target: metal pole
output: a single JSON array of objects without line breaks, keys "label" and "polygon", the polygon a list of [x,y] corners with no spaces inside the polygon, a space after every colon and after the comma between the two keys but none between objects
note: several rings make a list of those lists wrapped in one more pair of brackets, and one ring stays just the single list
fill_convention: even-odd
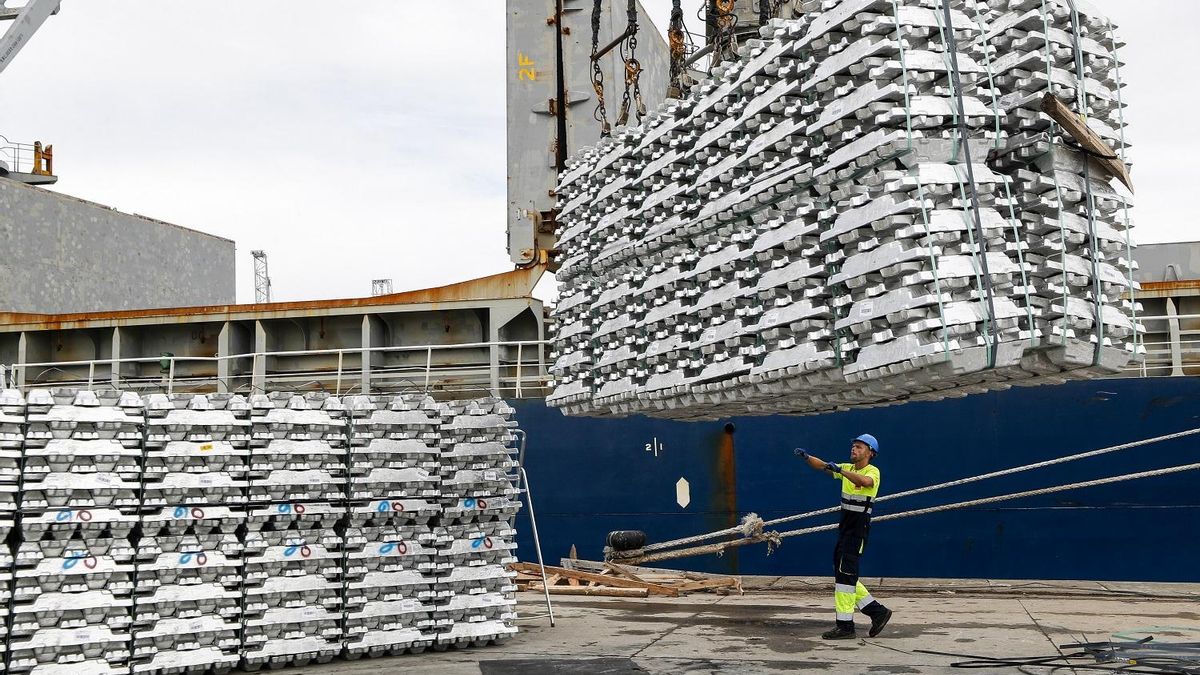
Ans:
[{"label": "metal pole", "polygon": [[427,346],[427,355],[425,377],[425,385],[424,390],[426,394],[428,393],[430,384],[432,352],[432,346]]},{"label": "metal pole", "polygon": [[517,429],[513,432],[521,438],[518,457],[518,467],[519,473],[518,494],[523,487],[526,495],[526,501],[528,505],[535,546],[536,555],[543,582],[544,595],[551,627],[555,627],[555,622],[543,558],[533,505],[532,495],[529,489],[529,480],[523,464],[526,446],[527,434],[524,430]]},{"label": "metal pole", "polygon": [[167,389],[167,393],[171,394],[173,390],[173,381],[175,373],[175,358],[171,356],[169,363],[168,385]]},{"label": "metal pole", "polygon": [[87,389],[92,391],[93,387],[95,364],[95,361],[90,361],[89,363],[88,384]]},{"label": "metal pole", "polygon": [[515,394],[516,398],[520,399],[522,397],[521,384],[521,371],[522,351],[523,343],[518,342],[517,347]]},{"label": "metal pole", "polygon": [[1182,351],[1180,321],[1176,318],[1177,312],[1175,303],[1172,298],[1167,298],[1165,302],[1167,317],[1171,366],[1170,376],[1182,376],[1184,373],[1182,365]]},{"label": "metal pole", "polygon": [[343,362],[343,350],[338,350],[338,360],[335,393],[335,395],[340,396],[340,383],[342,378]]},{"label": "metal pole", "polygon": [[555,620],[549,590],[549,586],[542,553],[531,492],[529,488],[529,482],[524,467],[518,467],[525,486],[526,499],[528,506],[538,563],[543,583],[543,590],[551,627],[555,627]]}]

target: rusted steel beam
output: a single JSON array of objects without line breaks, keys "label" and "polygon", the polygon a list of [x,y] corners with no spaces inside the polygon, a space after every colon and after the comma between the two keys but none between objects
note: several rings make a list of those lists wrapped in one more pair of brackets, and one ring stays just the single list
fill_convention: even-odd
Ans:
[{"label": "rusted steel beam", "polygon": [[19,326],[25,330],[52,330],[68,327],[84,327],[80,324],[99,323],[112,324],[134,319],[149,319],[163,317],[206,317],[211,321],[224,321],[235,315],[262,314],[266,318],[286,318],[290,316],[319,314],[326,310],[418,304],[481,301],[528,298],[546,269],[544,264],[439,287],[368,297],[326,300],[182,307],[62,314],[48,314],[0,312],[0,326]]}]

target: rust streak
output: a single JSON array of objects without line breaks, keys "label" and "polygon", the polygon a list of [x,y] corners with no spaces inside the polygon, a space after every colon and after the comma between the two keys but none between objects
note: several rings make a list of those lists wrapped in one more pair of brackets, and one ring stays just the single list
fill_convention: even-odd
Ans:
[{"label": "rust streak", "polygon": [[[735,526],[739,523],[737,501],[734,444],[734,424],[726,424],[717,440],[716,457],[716,475],[717,479],[715,501],[716,511],[724,516],[716,529],[723,529]],[[726,557],[728,565],[728,573],[737,573],[738,567],[737,549],[731,549]]]}]

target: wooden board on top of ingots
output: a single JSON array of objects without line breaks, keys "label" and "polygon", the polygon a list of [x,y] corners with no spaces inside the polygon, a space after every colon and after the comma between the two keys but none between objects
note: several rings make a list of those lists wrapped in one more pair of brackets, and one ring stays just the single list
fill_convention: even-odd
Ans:
[{"label": "wooden board on top of ingots", "polygon": [[1041,109],[1064,128],[1079,144],[1081,149],[1089,156],[1097,159],[1100,165],[1124,184],[1133,193],[1134,188],[1128,167],[1119,155],[1094,131],[1088,126],[1085,117],[1075,112],[1053,93],[1047,93],[1043,98]]},{"label": "wooden board on top of ingots", "polygon": [[[546,566],[546,579],[550,594],[622,597],[679,597],[692,592],[744,593],[740,577],[703,575],[687,572],[630,567],[613,563],[563,559],[564,567]],[[509,568],[518,573],[515,581],[518,589],[541,592],[543,588],[541,569],[535,563],[512,563]]]}]

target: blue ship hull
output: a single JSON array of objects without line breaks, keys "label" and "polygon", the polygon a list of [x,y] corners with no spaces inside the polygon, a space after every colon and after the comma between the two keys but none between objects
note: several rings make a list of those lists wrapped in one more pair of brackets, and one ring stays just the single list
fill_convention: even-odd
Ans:
[{"label": "blue ship hull", "polygon": [[[643,529],[656,542],[730,527],[751,511],[769,519],[835,505],[840,485],[805,467],[792,454],[798,445],[824,458],[846,461],[850,437],[866,431],[880,437],[881,495],[1141,439],[1200,427],[1200,377],[1104,380],[1010,390],[938,402],[851,411],[814,417],[765,416],[705,422],[673,422],[642,417],[603,419],[566,417],[540,400],[516,401],[517,419],[529,436],[526,460],[544,554],[554,564],[575,544],[580,558],[601,559],[605,533],[620,529]],[[1128,580],[1200,582],[1195,532],[1200,531],[1200,471],[1184,473],[875,524],[864,560],[863,577]],[[1200,435],[880,504],[875,515],[1200,461]],[[827,532],[790,538],[770,556],[763,544],[735,549],[723,555],[674,560],[663,566],[717,573],[777,575],[829,575],[834,534]],[[525,514],[519,520],[521,560],[535,559]],[[680,507],[675,486],[682,477],[689,484],[690,502]],[[832,515],[788,525],[798,527],[835,522]]]}]

